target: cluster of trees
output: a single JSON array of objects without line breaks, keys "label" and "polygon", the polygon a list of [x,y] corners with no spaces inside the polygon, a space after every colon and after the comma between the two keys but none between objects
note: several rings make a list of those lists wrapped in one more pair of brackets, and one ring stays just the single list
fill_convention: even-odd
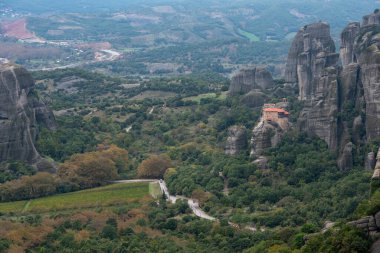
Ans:
[{"label": "cluster of trees", "polygon": [[182,97],[188,96],[192,96],[204,93],[219,91],[224,87],[228,87],[229,83],[229,79],[226,78],[219,74],[212,72],[205,71],[196,74],[184,75],[170,78],[166,77],[159,78],[155,78],[142,82],[140,86],[123,92],[124,94],[131,97],[148,90],[160,91],[173,92],[177,94]]},{"label": "cluster of trees", "polygon": [[164,155],[151,155],[150,157],[143,161],[142,162],[139,166],[137,170],[138,177],[143,178],[163,178],[164,175],[166,171],[171,165],[171,161],[169,157]]},{"label": "cluster of trees", "polygon": [[[123,66],[129,67],[128,62],[142,63],[149,62],[171,62],[183,66],[177,69],[180,73],[184,68],[192,70],[195,74],[206,70],[222,74],[229,73],[233,70],[224,66],[221,62],[227,58],[233,64],[274,64],[283,62],[283,57],[287,55],[290,41],[272,42],[258,42],[252,43],[244,39],[230,39],[232,40],[209,41],[190,45],[186,44],[137,51],[127,56],[127,61],[122,61],[117,63],[113,63],[112,70],[118,73],[124,73]],[[144,72],[144,67],[139,69]],[[142,71],[140,74],[144,74]]]},{"label": "cluster of trees", "polygon": [[[253,108],[242,103],[239,98],[208,97],[199,100],[183,97],[202,93],[217,92],[226,88],[228,82],[216,75],[207,75],[200,77],[161,78],[143,82],[142,86],[124,91],[124,97],[97,96],[101,93],[107,94],[115,83],[107,81],[109,88],[105,83],[91,87],[90,82],[79,89],[81,94],[67,98],[64,107],[69,107],[69,103],[80,105],[78,112],[84,115],[90,111],[82,109],[89,105],[105,112],[106,116],[69,116],[63,119],[66,130],[44,135],[39,143],[50,156],[63,160],[75,153],[93,151],[97,140],[103,143],[117,143],[128,149],[133,159],[133,170],[140,177],[165,179],[171,192],[199,199],[203,209],[221,220],[220,226],[216,227],[188,216],[186,212],[179,212],[164,208],[165,204],[161,203],[163,210],[154,206],[148,207],[154,213],[147,219],[140,219],[139,226],[156,228],[170,234],[191,234],[199,243],[223,251],[271,252],[299,252],[304,246],[303,236],[319,231],[326,220],[341,220],[351,217],[357,207],[368,195],[370,174],[356,169],[349,172],[340,172],[336,166],[336,158],[331,154],[323,141],[296,133],[288,133],[277,147],[267,151],[268,163],[266,169],[256,167],[245,152],[236,157],[228,157],[222,153],[228,127],[235,124],[243,125],[252,130],[261,112],[261,108]],[[100,155],[95,151],[72,157],[61,166],[59,176],[72,185],[64,184],[63,190],[101,185],[104,180],[110,180],[123,171],[116,161]],[[240,224],[267,228],[268,233],[258,233],[253,236],[238,235],[226,224],[227,220]],[[169,99],[151,98],[140,101],[126,99],[147,90],[154,90],[176,92],[177,96]],[[92,235],[92,238],[102,238],[104,245],[126,239],[109,223],[107,227],[100,235]],[[294,99],[289,99],[291,112],[295,120],[303,105]],[[265,97],[266,101],[276,102],[282,97],[281,92],[273,95],[268,93]],[[94,91],[92,99],[84,98],[85,92],[100,88],[99,93]],[[378,210],[378,202],[371,200],[369,210]],[[168,154],[168,157],[153,155],[147,158],[147,154]],[[126,118],[120,122],[115,121],[122,117]],[[379,195],[373,190],[374,199]],[[149,252],[150,248],[138,248]],[[328,246],[318,246],[319,250]],[[62,97],[57,99],[64,104]],[[279,80],[278,87],[283,84]]]},{"label": "cluster of trees", "polygon": [[99,146],[97,151],[74,155],[69,159],[60,165],[57,175],[46,173],[38,173],[32,176],[24,176],[16,180],[6,182],[0,186],[0,201],[11,201],[36,198],[56,194],[104,185],[117,178],[119,174],[123,172],[127,167],[128,161],[128,152],[125,150],[113,145],[108,147]]},{"label": "cluster of trees", "polygon": [[380,189],[377,189],[377,190],[373,192],[370,198],[365,200],[362,202],[360,204],[356,210],[356,217],[359,218],[364,217],[362,216],[374,215],[379,212],[380,212]]},{"label": "cluster of trees", "polygon": [[325,233],[321,233],[317,235],[310,238],[302,249],[302,253],[309,253],[322,252],[326,253],[347,252],[367,253],[371,245],[370,241],[364,233],[363,231],[348,225],[344,225],[334,229],[331,229]]},{"label": "cluster of trees", "polygon": [[0,183],[2,183],[20,178],[22,176],[32,175],[36,173],[36,169],[32,166],[23,162],[17,161],[11,161],[9,162],[4,162],[0,164]]},{"label": "cluster of trees", "polygon": [[58,118],[59,129],[55,131],[50,131],[44,128],[40,132],[37,142],[37,148],[42,155],[47,156],[57,161],[63,161],[65,160],[74,154],[81,153],[93,150],[99,142],[95,137],[94,125],[90,121],[86,121],[80,116],[66,117]]},{"label": "cluster of trees", "polygon": [[[40,238],[37,242],[28,244],[26,248],[35,252],[62,252],[66,251],[79,252],[187,252],[240,252],[252,246],[260,240],[267,237],[268,233],[253,233],[232,228],[227,222],[223,221],[219,224],[206,221],[190,215],[191,211],[186,203],[180,201],[175,204],[169,204],[163,199],[158,205],[152,201],[143,206],[126,206],[120,207],[111,212],[106,210],[98,212],[89,211],[77,214],[76,213],[58,218],[62,222],[50,221],[50,223],[56,224],[44,238]],[[44,224],[34,224],[33,226],[40,227]]]},{"label": "cluster of trees", "polygon": [[[223,219],[227,217],[233,222],[241,224],[253,223],[257,226],[276,228],[299,227],[308,222],[314,223],[316,233],[322,226],[325,220],[336,220],[354,217],[355,208],[367,197],[369,190],[370,174],[362,171],[340,172],[336,166],[335,159],[330,153],[325,143],[317,138],[312,138],[302,134],[289,133],[276,148],[269,150],[266,155],[269,159],[268,168],[265,170],[255,167],[247,157],[228,157],[215,151],[211,152],[201,145],[194,145],[187,149],[183,147],[172,150],[170,155],[181,164],[174,170],[169,170],[165,176],[170,192],[191,196],[196,191],[208,191],[209,195],[203,203],[203,209],[213,215]],[[293,250],[292,242],[284,241],[280,243],[262,244],[258,249],[251,252],[267,252],[259,250],[263,248],[286,248]],[[378,210],[378,201],[371,200],[372,208],[362,207],[366,210]],[[229,190],[229,196],[222,194],[226,182]],[[296,236],[297,231],[293,231],[292,236]],[[228,212],[235,209],[232,215]]]},{"label": "cluster of trees", "polygon": [[60,166],[58,173],[59,177],[66,181],[78,184],[81,189],[95,187],[103,185],[117,178],[118,174],[125,170],[128,162],[128,152],[114,145],[108,147],[102,146],[98,146],[98,151],[84,153],[74,155]]},{"label": "cluster of trees", "polygon": [[1,185],[0,186],[0,199],[2,202],[9,201],[14,201],[18,200],[35,198],[55,194],[57,191],[57,187],[59,184],[57,178],[53,175],[49,173],[37,173],[36,175],[30,176],[24,176],[19,179],[7,182]]}]

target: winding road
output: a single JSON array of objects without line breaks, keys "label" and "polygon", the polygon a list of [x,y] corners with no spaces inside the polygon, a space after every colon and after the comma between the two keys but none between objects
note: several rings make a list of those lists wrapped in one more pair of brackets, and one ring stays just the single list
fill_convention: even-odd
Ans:
[{"label": "winding road", "polygon": [[107,56],[104,56],[104,58],[97,60],[98,59],[81,62],[73,63],[67,65],[52,67],[46,67],[35,69],[30,69],[30,71],[52,71],[62,69],[74,68],[79,67],[86,65],[103,62],[111,62],[116,60],[120,58],[121,54],[115,51],[111,50],[102,50],[100,51],[107,54]]},{"label": "winding road", "polygon": [[134,179],[136,180],[126,180],[114,181],[114,183],[126,183],[147,182],[155,182],[159,183],[162,193],[165,194],[167,200],[171,202],[171,203],[175,203],[178,199],[185,200],[186,200],[189,206],[195,215],[201,218],[206,219],[212,221],[216,221],[217,219],[216,218],[209,215],[202,210],[199,206],[199,204],[197,200],[183,196],[179,195],[170,195],[169,191],[165,182],[166,181],[160,180],[139,179]]}]

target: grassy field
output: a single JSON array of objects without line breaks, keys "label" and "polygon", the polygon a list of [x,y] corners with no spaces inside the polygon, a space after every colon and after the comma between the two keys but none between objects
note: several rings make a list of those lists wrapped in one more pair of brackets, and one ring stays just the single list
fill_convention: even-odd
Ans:
[{"label": "grassy field", "polygon": [[222,100],[226,99],[227,95],[227,92],[221,92],[223,93],[218,96],[216,93],[211,93],[201,94],[197,96],[188,97],[183,99],[185,101],[191,101],[200,103],[201,99],[213,98],[217,98],[218,100]]},{"label": "grassy field", "polygon": [[140,94],[129,99],[130,100],[135,100],[139,101],[143,100],[147,98],[169,98],[177,96],[175,95],[177,94],[173,92],[157,91],[147,90],[149,91],[145,91]]},{"label": "grassy field", "polygon": [[152,197],[156,198],[160,198],[162,196],[162,192],[160,187],[158,183],[156,182],[152,182],[150,183],[149,184],[149,193]]},{"label": "grassy field", "polygon": [[252,42],[259,42],[260,40],[260,38],[254,34],[251,33],[243,30],[242,29],[238,29],[238,33],[243,36],[250,40]]},{"label": "grassy field", "polygon": [[140,199],[149,195],[150,189],[149,183],[133,183],[129,184],[116,184],[82,191],[57,195],[26,201],[21,201],[5,203],[0,203],[0,213],[34,213],[56,211],[68,209],[85,208],[108,206],[119,204],[123,204]]}]

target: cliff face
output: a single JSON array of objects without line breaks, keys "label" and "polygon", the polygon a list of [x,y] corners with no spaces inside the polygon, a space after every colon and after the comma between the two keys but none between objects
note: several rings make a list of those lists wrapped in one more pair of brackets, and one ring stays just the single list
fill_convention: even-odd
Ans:
[{"label": "cliff face", "polygon": [[306,100],[312,97],[316,91],[318,80],[323,73],[324,68],[335,65],[339,56],[335,52],[335,46],[330,34],[330,28],[328,24],[320,22],[318,23],[305,26],[298,32],[292,44],[287,60],[285,80],[288,83],[298,83],[299,89],[299,96],[301,100]]},{"label": "cliff face", "polygon": [[255,126],[252,132],[251,143],[251,148],[250,157],[258,157],[262,155],[266,149],[271,147],[275,147],[281,140],[283,136],[287,131],[290,127],[290,124],[288,123],[284,126],[281,127],[279,124],[273,121],[267,121],[263,119]]},{"label": "cliff face", "polygon": [[358,37],[355,43],[355,57],[357,60],[360,67],[360,76],[364,92],[365,109],[366,119],[366,130],[367,138],[370,140],[380,135],[380,53],[379,49],[380,43],[380,25],[369,25],[361,28],[361,34],[363,35]]},{"label": "cliff face", "polygon": [[343,31],[341,35],[341,41],[340,56],[342,63],[343,66],[346,66],[354,62],[356,62],[356,59],[354,59],[354,43],[356,38],[359,33],[360,29],[360,23],[358,22],[353,22],[348,25]]},{"label": "cliff face", "polygon": [[279,142],[280,141],[283,134],[283,132],[280,127],[274,124],[271,124],[267,122],[260,122],[254,129],[252,132],[251,145],[251,150],[250,154],[252,157],[256,157],[262,155],[265,149],[276,146]]},{"label": "cliff face", "polygon": [[365,217],[364,217],[358,220],[347,223],[358,228],[359,229],[363,230],[365,233],[369,235],[373,238],[378,238],[378,237],[380,233],[380,212],[379,212],[374,215]]},{"label": "cliff face", "polygon": [[229,94],[232,95],[246,94],[253,90],[258,89],[264,90],[274,87],[274,82],[272,76],[268,70],[261,68],[250,68],[248,69],[244,69],[237,73],[232,79],[231,85],[229,90]]},{"label": "cliff face", "polygon": [[0,66],[0,161],[15,160],[20,160],[35,164],[39,163],[41,159],[34,145],[38,132],[37,124],[41,123],[50,128],[55,128],[55,121],[52,113],[38,97],[34,90],[34,82],[30,74],[24,69],[18,66],[6,64]]},{"label": "cliff face", "polygon": [[380,148],[377,153],[376,163],[374,168],[374,172],[372,178],[374,180],[379,180],[380,178]]},{"label": "cliff face", "polygon": [[286,82],[291,83],[298,82],[299,92],[299,99],[305,101],[305,106],[299,118],[299,129],[316,135],[327,142],[330,148],[336,149],[338,145],[337,136],[338,91],[338,71],[337,66],[339,55],[335,53],[335,46],[330,34],[330,28],[328,24],[322,22],[305,26],[298,33],[293,43],[289,53],[286,69]]},{"label": "cliff face", "polygon": [[228,136],[225,149],[225,154],[230,155],[236,155],[243,151],[247,148],[247,132],[245,127],[237,126],[233,126],[228,129]]},{"label": "cliff face", "polygon": [[371,25],[376,24],[374,25],[379,25],[380,23],[380,13],[379,11],[375,11],[375,13],[370,14],[363,17],[363,26]]},{"label": "cliff face", "polygon": [[324,23],[317,23],[303,27],[298,33],[289,52],[285,78],[288,83],[297,83],[299,88],[299,99],[305,101],[305,106],[299,117],[298,124],[299,129],[317,136],[326,141],[330,149],[339,153],[338,165],[342,169],[350,169],[353,165],[353,153],[357,147],[368,141],[380,136],[380,12],[363,17],[362,25],[358,22],[351,23],[342,31],[340,53],[336,55],[334,42],[330,36],[330,27]]}]

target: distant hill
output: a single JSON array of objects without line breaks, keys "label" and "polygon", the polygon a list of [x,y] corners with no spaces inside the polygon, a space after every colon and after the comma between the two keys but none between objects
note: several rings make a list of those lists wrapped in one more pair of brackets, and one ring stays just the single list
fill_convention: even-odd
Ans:
[{"label": "distant hill", "polygon": [[[156,14],[174,15],[181,14],[195,16],[200,24],[208,24],[213,20],[218,20],[221,26],[226,26],[225,22],[225,18],[232,22],[234,27],[254,34],[258,36],[263,40],[280,40],[290,36],[298,30],[299,26],[305,24],[322,20],[329,22],[334,29],[333,34],[335,37],[341,31],[347,22],[357,20],[370,11],[380,7],[380,2],[372,0],[308,0],[304,1],[294,0],[270,0],[266,1],[256,0],[239,0],[235,1],[215,0],[196,1],[182,0],[163,0],[141,1],[134,0],[128,1],[111,0],[107,1],[95,0],[83,0],[79,1],[73,0],[60,1],[56,0],[36,0],[32,1],[24,0],[4,0],[0,5],[3,7],[9,7],[19,12],[25,12],[34,14],[51,13],[57,14],[68,13],[111,13],[121,11],[135,13],[147,13],[152,12]],[[181,24],[181,20],[179,23],[172,23],[173,28]]]}]

